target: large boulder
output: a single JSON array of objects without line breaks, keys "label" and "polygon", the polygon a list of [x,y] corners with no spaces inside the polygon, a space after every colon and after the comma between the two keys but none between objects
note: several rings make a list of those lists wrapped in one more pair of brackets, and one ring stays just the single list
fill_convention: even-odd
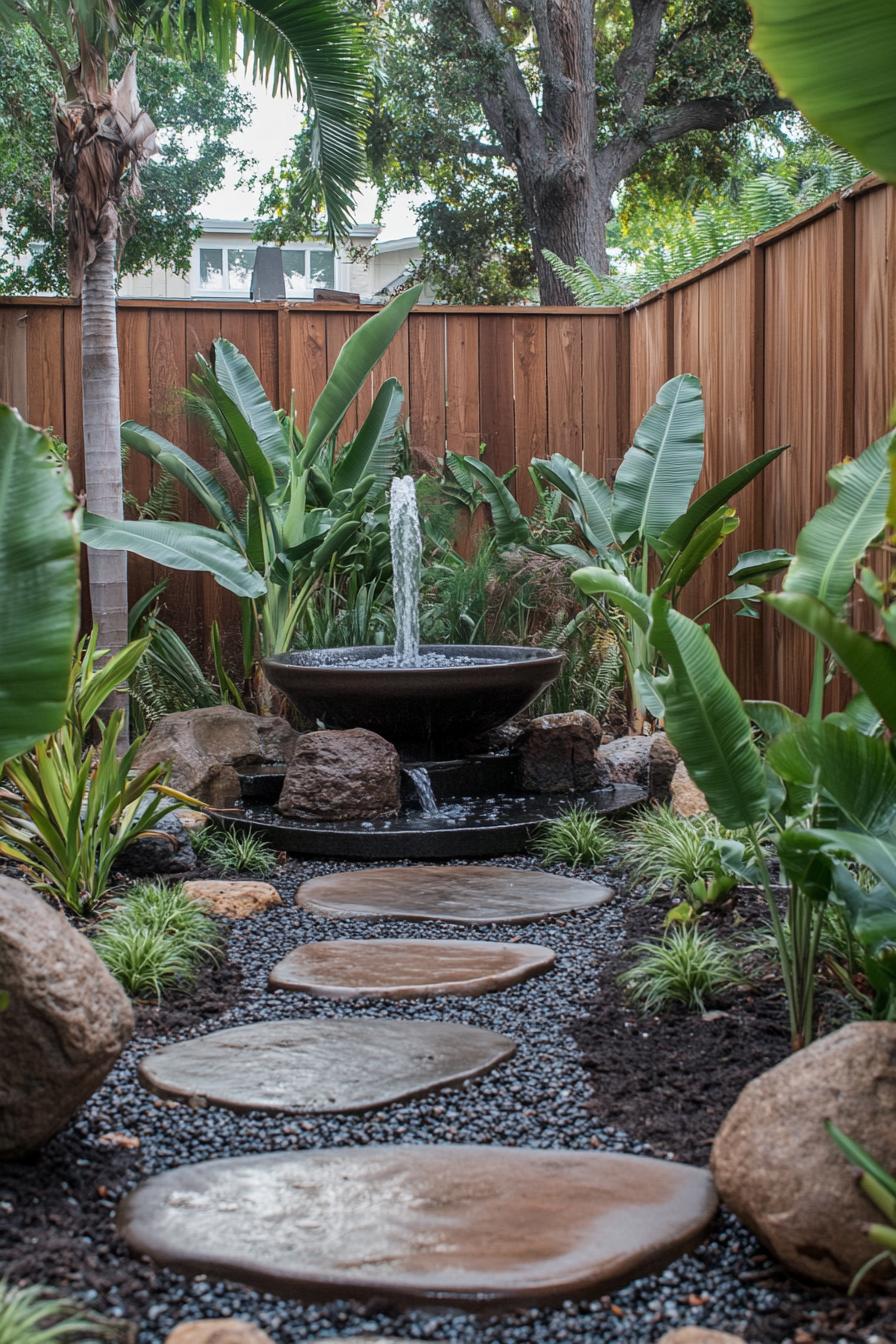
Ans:
[{"label": "large boulder", "polygon": [[866,1148],[887,1171],[896,1172],[896,1023],[854,1022],[805,1048],[747,1084],[717,1133],[710,1163],[721,1198],[791,1271],[807,1278],[845,1288],[876,1249],[864,1231],[875,1210],[857,1187],[853,1172],[826,1132],[825,1121],[830,1120]]},{"label": "large boulder", "polygon": [[706,797],[692,779],[683,761],[679,760],[675,767],[670,784],[670,804],[673,810],[679,817],[688,818],[704,814],[709,810]]},{"label": "large boulder", "polygon": [[278,805],[281,813],[300,819],[320,821],[370,819],[397,815],[400,805],[400,763],[397,750],[391,743],[372,731],[357,728],[346,730],[320,730],[301,735],[286,774]]},{"label": "large boulder", "polygon": [[134,1023],[130,1000],[82,934],[23,883],[0,876],[0,987],[9,998],[0,1020],[0,1158],[15,1158],[36,1148],[52,1137],[104,1079],[132,1034]]},{"label": "large boulder", "polygon": [[608,786],[609,774],[598,752],[602,736],[601,726],[597,719],[581,709],[565,713],[544,715],[529,721],[518,741],[521,785],[526,791],[551,793],[569,791],[584,791]]},{"label": "large boulder", "polygon": [[171,786],[216,807],[229,807],[240,800],[239,774],[259,772],[278,764],[288,764],[300,735],[282,718],[274,716],[258,716],[229,705],[222,705],[185,711],[164,716],[151,729],[137,755],[135,768],[144,769],[161,762],[171,763]]},{"label": "large boulder", "polygon": [[168,1336],[164,1344],[273,1344],[269,1335],[252,1322],[235,1318],[212,1318],[208,1319],[181,1322]]},{"label": "large boulder", "polygon": [[679,759],[678,754],[665,733],[660,731],[649,735],[633,735],[619,738],[603,745],[600,749],[599,755],[612,784],[634,785],[643,789],[649,798],[665,801],[669,798],[672,778]]},{"label": "large boulder", "polygon": [[133,876],[152,876],[158,874],[184,873],[195,869],[198,862],[189,833],[182,820],[177,811],[167,814],[156,821],[151,830],[145,832],[134,841],[119,855],[116,867]]}]

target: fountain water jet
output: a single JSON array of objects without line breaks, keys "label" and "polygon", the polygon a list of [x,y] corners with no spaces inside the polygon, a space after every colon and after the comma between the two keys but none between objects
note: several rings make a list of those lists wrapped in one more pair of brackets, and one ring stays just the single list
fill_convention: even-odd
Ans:
[{"label": "fountain water jet", "polygon": [[394,660],[397,667],[417,667],[419,660],[419,597],[422,544],[414,480],[410,475],[392,479],[390,494],[390,533],[393,576],[393,593],[395,624]]}]

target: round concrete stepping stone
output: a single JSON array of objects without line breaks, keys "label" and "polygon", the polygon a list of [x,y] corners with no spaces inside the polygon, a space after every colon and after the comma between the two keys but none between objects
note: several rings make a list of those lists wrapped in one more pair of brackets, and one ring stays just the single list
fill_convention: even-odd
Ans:
[{"label": "round concrete stepping stone", "polygon": [[236,1027],[170,1045],[141,1059],[138,1071],[141,1082],[160,1097],[219,1105],[238,1111],[258,1110],[285,1113],[337,1113],[361,1111],[417,1096],[477,1076],[510,1057],[516,1049],[515,1041],[487,1030],[461,1024],[358,1017],[350,1019],[294,1019]]},{"label": "round concrete stepping stone", "polygon": [[270,988],[301,991],[316,996],[335,999],[376,998],[401,999],[450,995],[477,995],[503,988],[550,969],[556,960],[553,950],[527,943],[492,943],[483,941],[408,939],[346,939],[316,942],[299,947],[278,963],[269,974]]},{"label": "round concrete stepping stone", "polygon": [[245,918],[283,903],[279,893],[270,883],[256,880],[230,880],[196,879],[183,883],[186,894],[206,907],[210,914],[233,919]]},{"label": "round concrete stepping stone", "polygon": [[118,1213],[119,1230],[133,1249],[181,1272],[240,1282],[264,1291],[308,1301],[379,1298],[446,1305],[506,1307],[607,1294],[632,1279],[662,1268],[701,1240],[717,1208],[714,1188],[706,1170],[637,1156],[464,1145],[408,1145],[274,1153],[205,1162],[152,1177],[123,1200]]},{"label": "round concrete stepping stone", "polygon": [[296,897],[299,905],[317,914],[332,918],[438,920],[468,925],[492,923],[521,924],[606,903],[614,893],[608,888],[592,882],[521,870],[480,866],[419,866],[365,869],[315,878],[301,885]]}]

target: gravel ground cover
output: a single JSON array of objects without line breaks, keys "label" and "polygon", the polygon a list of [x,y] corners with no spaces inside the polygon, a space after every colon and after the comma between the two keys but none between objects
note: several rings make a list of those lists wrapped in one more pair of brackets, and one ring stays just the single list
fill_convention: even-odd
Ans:
[{"label": "gravel ground cover", "polygon": [[[237,1154],[370,1143],[461,1142],[611,1150],[667,1156],[670,1151],[605,1122],[575,1037],[601,993],[601,978],[622,949],[626,902],[634,898],[611,869],[576,874],[619,887],[621,898],[606,906],[525,926],[464,928],[446,923],[329,921],[300,911],[291,899],[300,880],[362,865],[289,862],[273,878],[286,904],[232,925],[220,995],[207,977],[192,1015],[175,998],[169,1008],[141,1010],[137,1034],[108,1079],[66,1130],[33,1160],[0,1168],[0,1267],[13,1278],[52,1284],[98,1310],[138,1323],[138,1344],[158,1344],[182,1319],[229,1315],[253,1318],[281,1344],[364,1333],[469,1344],[602,1344],[617,1340],[651,1344],[673,1325],[700,1324],[744,1334],[751,1344],[808,1344],[816,1340],[887,1344],[895,1318],[878,1299],[856,1306],[816,1288],[800,1288],[764,1256],[754,1239],[724,1212],[706,1244],[659,1275],[642,1280],[600,1301],[498,1317],[439,1311],[403,1310],[386,1302],[306,1307],[228,1284],[183,1278],[133,1258],[114,1231],[117,1200],[143,1178],[174,1166]],[[362,1115],[294,1117],[234,1113],[153,1099],[135,1080],[140,1056],[168,1041],[226,1026],[296,1016],[357,1016],[461,1021],[511,1035],[520,1045],[514,1058],[465,1086]],[[267,972],[286,953],[303,941],[344,936],[516,939],[550,946],[558,956],[554,972],[481,997],[352,1004],[267,989]],[[533,859],[499,861],[500,865],[538,869]]]}]

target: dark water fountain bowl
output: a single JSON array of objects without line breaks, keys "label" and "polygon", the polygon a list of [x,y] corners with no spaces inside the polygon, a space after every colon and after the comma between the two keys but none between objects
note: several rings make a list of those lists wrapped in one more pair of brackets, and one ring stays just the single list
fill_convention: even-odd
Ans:
[{"label": "dark water fountain bowl", "polygon": [[372,730],[418,758],[457,753],[459,743],[480,737],[520,713],[552,683],[562,668],[563,655],[552,649],[481,645],[421,645],[419,667],[396,667],[391,646],[368,646],[289,653],[266,658],[263,665],[268,680],[288,698],[304,716],[329,728],[361,727]]}]

